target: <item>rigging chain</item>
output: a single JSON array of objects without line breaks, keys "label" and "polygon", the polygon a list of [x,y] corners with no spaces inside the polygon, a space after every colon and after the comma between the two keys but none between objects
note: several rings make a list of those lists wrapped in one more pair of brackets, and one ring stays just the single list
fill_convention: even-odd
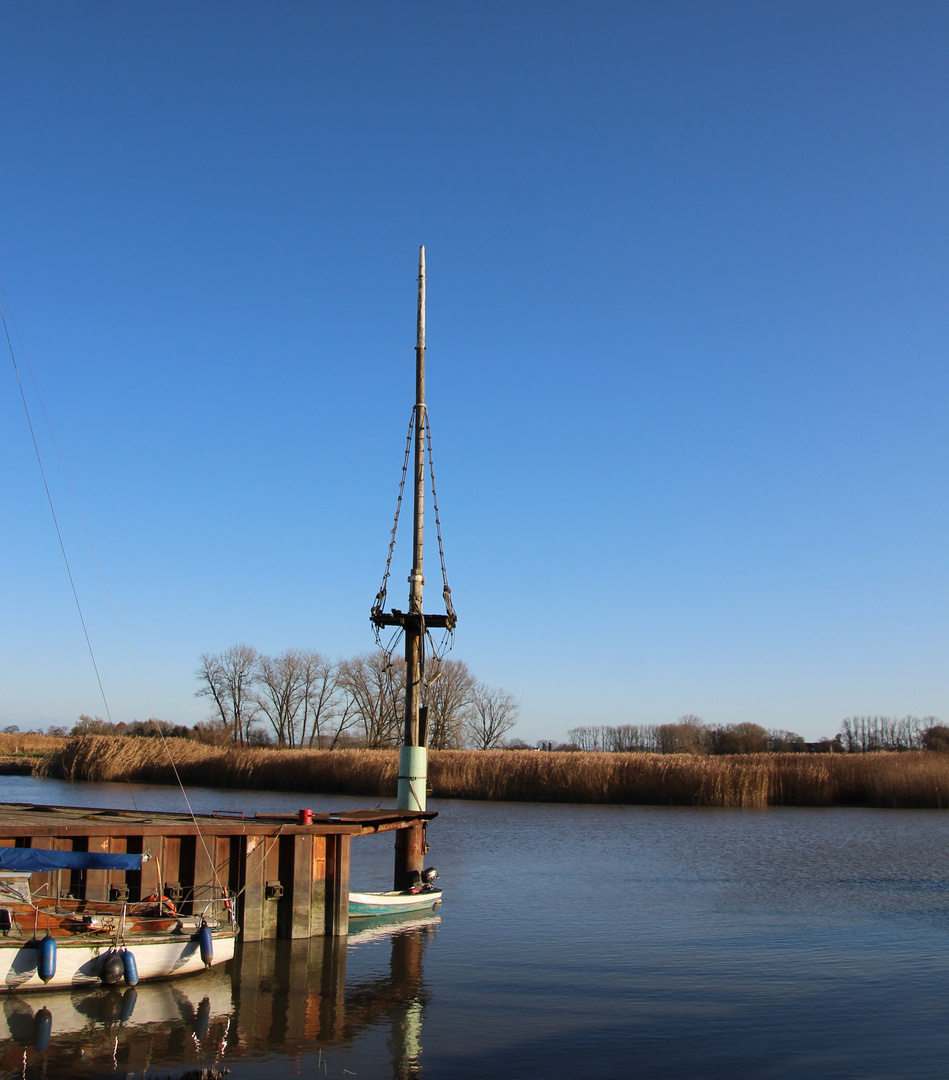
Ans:
[{"label": "rigging chain", "polygon": [[[413,407],[408,428],[405,454],[403,463],[399,490],[385,569],[381,585],[372,607],[372,613],[382,612],[385,606],[388,579],[396,541],[396,537],[408,466],[411,449],[412,437],[415,421],[415,407]],[[377,625],[375,629],[376,642],[381,648],[380,629]]]},{"label": "rigging chain", "polygon": [[[438,547],[443,583],[442,593],[447,616],[456,619],[448,580],[435,482],[431,429],[426,408],[419,418],[417,405],[412,411],[408,428],[405,452],[396,507],[385,569],[381,585],[372,607],[372,613],[381,612],[385,606],[388,579],[390,574],[412,443],[412,437],[416,422],[421,423],[427,448]],[[424,639],[428,638],[432,645],[432,656],[439,661],[446,651],[454,644],[454,629],[447,630],[440,645],[436,647],[430,631],[423,626],[422,650],[424,656]],[[376,642],[385,655],[387,675],[391,666],[391,659],[398,640],[401,636],[401,631],[397,631],[387,645],[382,644],[379,626],[374,626]]]},{"label": "rigging chain", "polygon": [[[451,598],[451,590],[449,586],[441,531],[436,489],[432,448],[431,429],[426,410],[424,421],[427,442],[434,511],[435,513],[436,531],[443,582],[443,597],[447,614],[451,622],[456,618]],[[439,658],[449,640],[453,643],[454,637],[454,629],[448,631],[442,645],[441,650],[434,650]]]}]

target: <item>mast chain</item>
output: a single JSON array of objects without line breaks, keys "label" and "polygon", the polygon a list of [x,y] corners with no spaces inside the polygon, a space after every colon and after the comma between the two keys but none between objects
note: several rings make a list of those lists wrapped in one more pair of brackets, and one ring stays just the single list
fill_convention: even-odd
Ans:
[{"label": "mast chain", "polygon": [[446,610],[446,614],[450,617],[456,617],[451,600],[451,591],[448,581],[443,545],[435,484],[435,479],[432,446],[431,429],[426,410],[424,420],[427,443],[434,510],[435,515],[437,539],[443,580],[443,594]]},{"label": "mast chain", "polygon": [[[416,410],[414,406],[409,421],[405,452],[397,501],[386,564],[381,586],[377,594],[371,610],[373,614],[383,611],[386,598],[387,586],[394,550],[402,500],[407,473],[407,469],[411,450],[412,438],[416,417]],[[379,627],[376,631],[377,645],[379,642]]]}]

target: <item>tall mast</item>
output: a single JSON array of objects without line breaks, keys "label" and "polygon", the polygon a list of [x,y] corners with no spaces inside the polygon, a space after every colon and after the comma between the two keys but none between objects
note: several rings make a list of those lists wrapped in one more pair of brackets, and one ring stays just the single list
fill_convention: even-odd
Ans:
[{"label": "tall mast", "polygon": [[423,576],[423,542],[425,475],[425,431],[427,420],[425,400],[425,250],[421,245],[419,256],[416,361],[416,400],[414,418],[414,488],[413,555],[412,571],[409,577],[409,614],[416,617],[408,620],[405,629],[406,688],[403,744],[407,746],[423,746],[426,740],[421,737],[419,720],[422,668],[421,660],[424,631],[422,616]]},{"label": "tall mast", "polygon": [[[409,604],[407,612],[395,609],[384,611],[389,564],[369,616],[376,628],[397,627],[404,631],[406,670],[403,735],[399,756],[397,809],[421,815],[412,827],[396,829],[395,888],[402,891],[420,880],[427,846],[425,834],[427,770],[427,712],[421,704],[425,641],[428,630],[439,628],[453,633],[457,622],[442,561],[445,614],[423,614],[423,540],[427,414],[425,399],[425,305],[426,296],[425,250],[422,245],[419,255],[416,360],[416,390],[413,414],[414,450],[414,507],[412,567],[409,577]],[[388,554],[391,562],[398,519],[398,508]],[[433,491],[436,527],[438,523],[438,510]]]},{"label": "tall mast", "polygon": [[[413,553],[412,569],[409,578],[409,610],[404,621],[406,676],[403,744],[400,750],[398,777],[397,806],[399,810],[424,811],[426,807],[427,765],[427,731],[421,730],[422,651],[424,646],[425,624],[422,605],[423,583],[423,552],[425,437],[427,419],[425,401],[425,248],[421,245],[419,255],[416,360],[416,401],[414,411],[414,482]],[[396,831],[394,887],[398,890],[406,889],[420,882],[426,845],[424,822],[418,822],[414,827]]]}]

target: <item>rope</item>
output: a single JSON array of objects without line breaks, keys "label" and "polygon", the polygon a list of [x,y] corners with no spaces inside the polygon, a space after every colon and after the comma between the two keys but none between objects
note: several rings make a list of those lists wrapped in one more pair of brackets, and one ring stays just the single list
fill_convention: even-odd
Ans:
[{"label": "rope", "polygon": [[[209,848],[198,822],[163,732],[155,720],[155,710],[114,601],[86,524],[42,399],[11,310],[10,320],[43,415],[91,550],[149,708],[149,721],[158,733],[198,836],[201,841],[219,889],[223,886]],[[112,717],[66,551],[28,405],[4,309],[9,310],[6,294],[0,281],[0,295],[3,299],[0,314],[22,402],[70,584],[109,723],[113,723]],[[138,809],[133,790],[129,783],[129,790],[134,809]]]},{"label": "rope", "polygon": [[[76,511],[112,610],[143,693],[148,701],[150,712],[154,712],[143,677],[107,580],[73,486],[61,451],[56,438],[15,320],[11,311],[10,316],[17,342],[24,359],[31,382],[45,420],[50,439],[55,450]],[[8,311],[10,307],[1,282],[0,291]]]},{"label": "rope", "polygon": [[110,724],[112,717],[79,598],[49,486],[48,481],[20,374],[12,341],[10,335],[4,308],[6,304],[5,292],[3,292],[4,305],[0,307],[0,319],[2,319],[4,330],[33,445],[70,585],[103,702]]}]

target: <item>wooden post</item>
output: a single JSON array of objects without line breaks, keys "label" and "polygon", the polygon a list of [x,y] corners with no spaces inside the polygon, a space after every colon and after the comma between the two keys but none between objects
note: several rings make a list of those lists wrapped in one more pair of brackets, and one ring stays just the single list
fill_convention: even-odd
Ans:
[{"label": "wooden post", "polygon": [[410,827],[396,830],[396,857],[397,869],[400,865],[406,869],[402,880],[404,882],[401,886],[397,877],[396,888],[406,888],[416,881],[420,879],[423,867],[425,851],[425,825],[420,822]]},{"label": "wooden post", "polygon": [[[92,901],[108,901],[109,887],[109,871],[103,870],[87,870],[85,899]],[[89,837],[88,850],[95,853],[105,853],[109,851],[109,837]]]},{"label": "wooden post", "polygon": [[294,849],[293,858],[292,902],[290,937],[294,939],[311,937],[312,903],[314,889],[317,884],[314,880],[314,871],[316,867],[314,853],[314,837],[311,833],[293,836]]},{"label": "wooden post", "polygon": [[202,914],[212,896],[213,891],[210,887],[214,879],[214,853],[215,837],[204,837],[196,836],[193,882],[193,903],[192,912],[196,917]]},{"label": "wooden post", "polygon": [[[162,837],[161,850],[161,891],[164,895],[168,889],[181,888],[181,837],[176,835]],[[182,898],[180,892],[171,898],[176,904],[180,904]]]},{"label": "wooden post", "polygon": [[261,941],[263,937],[263,913],[266,873],[265,859],[266,841],[265,836],[248,836],[245,840],[244,858],[246,886],[244,890],[239,917],[242,928],[242,939],[247,942]]},{"label": "wooden post", "polygon": [[140,880],[141,899],[154,893],[161,893],[163,884],[160,878],[159,866],[164,869],[164,863],[161,838],[148,842],[145,846],[149,851],[150,858],[143,861]]},{"label": "wooden post", "polygon": [[325,935],[330,936],[347,936],[349,931],[349,899],[351,836],[344,834],[326,836],[326,876]]}]

